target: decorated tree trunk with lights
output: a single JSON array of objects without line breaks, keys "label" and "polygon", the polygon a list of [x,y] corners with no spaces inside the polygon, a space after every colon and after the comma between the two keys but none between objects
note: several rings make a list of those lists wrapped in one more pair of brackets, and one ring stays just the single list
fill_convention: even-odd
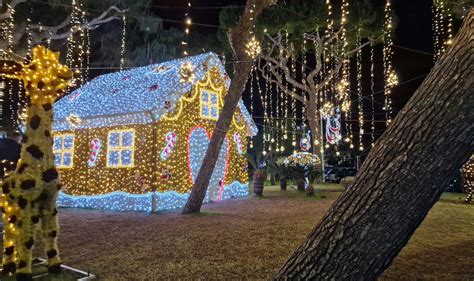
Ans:
[{"label": "decorated tree trunk with lights", "polygon": [[54,161],[54,156],[52,148],[52,137],[53,101],[63,92],[72,76],[72,74],[67,67],[59,63],[59,53],[54,53],[41,46],[33,48],[33,60],[27,64],[5,61],[0,62],[0,75],[9,78],[22,80],[25,86],[28,99],[26,127],[20,158],[15,171],[2,181],[2,195],[5,203],[2,209],[5,229],[3,243],[3,273],[12,273],[16,271],[18,279],[31,279],[32,248],[35,242],[38,222],[40,223],[43,236],[43,241],[48,261],[48,269],[52,272],[59,272],[61,263],[57,243],[58,229],[56,202],[58,191],[61,187]]},{"label": "decorated tree trunk with lights", "polygon": [[354,280],[375,280],[391,263],[410,238],[461,166],[467,161],[474,149],[474,139],[472,135],[474,128],[474,99],[473,52],[474,10],[471,10],[465,19],[462,27],[450,46],[434,67],[424,82],[409,101],[371,151],[356,177],[353,185],[340,196],[308,237],[291,256],[287,262],[276,275],[275,279]]},{"label": "decorated tree trunk with lights", "polygon": [[246,4],[245,9],[238,26],[230,31],[229,36],[235,59],[235,72],[227,95],[224,100],[224,106],[218,120],[203,161],[189,198],[183,210],[183,214],[198,212],[200,211],[212,173],[227,132],[232,121],[234,113],[251,70],[253,63],[251,59],[255,54],[257,45],[248,45],[251,40],[252,30],[256,19],[263,9],[271,5],[277,1],[271,0],[248,0]]},{"label": "decorated tree trunk with lights", "polygon": [[467,204],[471,204],[473,199],[474,187],[474,155],[472,155],[467,163],[463,166],[463,170],[464,190],[466,194],[466,197],[464,202]]}]

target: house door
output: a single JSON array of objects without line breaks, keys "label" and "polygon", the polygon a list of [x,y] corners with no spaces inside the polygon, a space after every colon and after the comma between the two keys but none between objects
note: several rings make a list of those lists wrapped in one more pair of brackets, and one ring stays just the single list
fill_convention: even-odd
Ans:
[{"label": "house door", "polygon": [[[190,131],[188,142],[188,168],[193,184],[197,176],[207,149],[208,148],[210,136],[204,128],[200,127],[195,127]],[[204,200],[205,202],[212,201],[218,201],[222,200],[223,184],[225,180],[227,164],[228,149],[228,141],[226,137],[221,148],[217,162],[210,180],[206,196]]]}]

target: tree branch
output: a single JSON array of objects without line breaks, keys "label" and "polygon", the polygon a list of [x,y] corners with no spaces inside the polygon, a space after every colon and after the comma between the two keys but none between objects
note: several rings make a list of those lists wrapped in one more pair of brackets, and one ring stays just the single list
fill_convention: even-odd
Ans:
[{"label": "tree branch", "polygon": [[287,87],[285,87],[283,83],[283,79],[282,75],[277,72],[275,68],[268,67],[268,69],[272,74],[275,79],[272,79],[271,76],[265,74],[265,66],[267,66],[267,64],[262,64],[263,59],[260,59],[257,65],[258,68],[263,78],[271,83],[273,83],[278,86],[280,90],[296,99],[297,100],[303,103],[304,101],[303,97],[299,95],[295,92],[294,91],[290,91]]},{"label": "tree branch", "polygon": [[[12,14],[12,12],[14,9],[18,4],[26,2],[28,0],[14,0],[10,2],[7,9],[4,13],[0,14],[0,21],[2,21],[8,19]],[[0,6],[1,9],[1,4]],[[0,2],[1,3],[1,0]]]},{"label": "tree branch", "polygon": [[[109,22],[113,20],[120,19],[116,14],[121,14],[127,11],[127,9],[122,10],[115,6],[110,6],[109,8],[96,17],[81,25],[74,26],[72,29],[66,27],[71,26],[71,17],[70,15],[58,25],[52,26],[46,26],[38,24],[31,25],[29,29],[31,33],[33,45],[48,40],[59,40],[68,38],[70,34],[85,29],[93,30],[102,24]],[[22,23],[16,25],[13,31],[12,46],[17,46],[26,34],[26,24]],[[26,0],[14,0],[11,4],[11,8],[19,4],[19,3],[26,2]],[[1,49],[8,45],[8,42],[3,41],[0,45]],[[11,13],[11,9],[10,9],[2,15]]]}]

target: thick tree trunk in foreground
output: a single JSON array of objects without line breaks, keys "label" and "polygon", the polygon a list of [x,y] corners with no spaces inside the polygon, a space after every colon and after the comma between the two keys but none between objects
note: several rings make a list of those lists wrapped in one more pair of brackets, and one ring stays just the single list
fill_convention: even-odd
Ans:
[{"label": "thick tree trunk in foreground", "polygon": [[237,105],[243,91],[252,67],[253,61],[246,52],[246,45],[250,39],[252,29],[259,14],[276,0],[248,0],[246,4],[244,12],[237,27],[231,30],[230,37],[231,44],[234,52],[235,68],[235,72],[228,92],[224,99],[224,105],[216,125],[216,128],[213,133],[201,167],[188,200],[182,213],[185,214],[199,212],[203,202],[211,176],[218,158],[220,150],[230,125]]},{"label": "thick tree trunk in foreground", "polygon": [[355,179],[353,186],[342,194],[307,239],[295,252],[277,274],[276,279],[353,280],[374,280],[386,269],[408,241],[460,167],[466,162],[474,149],[474,139],[472,133],[474,129],[473,41],[474,11],[471,9],[452,45],[432,70],[429,75],[372,150]]}]

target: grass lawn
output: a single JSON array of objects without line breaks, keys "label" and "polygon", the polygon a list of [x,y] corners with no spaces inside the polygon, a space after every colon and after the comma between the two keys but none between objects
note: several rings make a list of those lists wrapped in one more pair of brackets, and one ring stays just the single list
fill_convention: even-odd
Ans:
[{"label": "grass lawn", "polygon": [[[322,217],[340,193],[341,188],[337,185],[323,185],[316,189],[326,198],[308,198],[290,188],[287,192],[280,192],[278,187],[265,187],[264,198],[235,199],[204,205],[203,214],[184,216],[175,211],[157,214],[112,212],[74,209],[60,209],[61,226],[60,247],[65,264],[95,274],[101,280],[184,279],[266,279],[270,278]],[[474,206],[461,204],[461,196],[446,193],[433,209],[407,245],[383,276],[381,280],[472,280],[474,276],[472,261],[474,254]]]}]

